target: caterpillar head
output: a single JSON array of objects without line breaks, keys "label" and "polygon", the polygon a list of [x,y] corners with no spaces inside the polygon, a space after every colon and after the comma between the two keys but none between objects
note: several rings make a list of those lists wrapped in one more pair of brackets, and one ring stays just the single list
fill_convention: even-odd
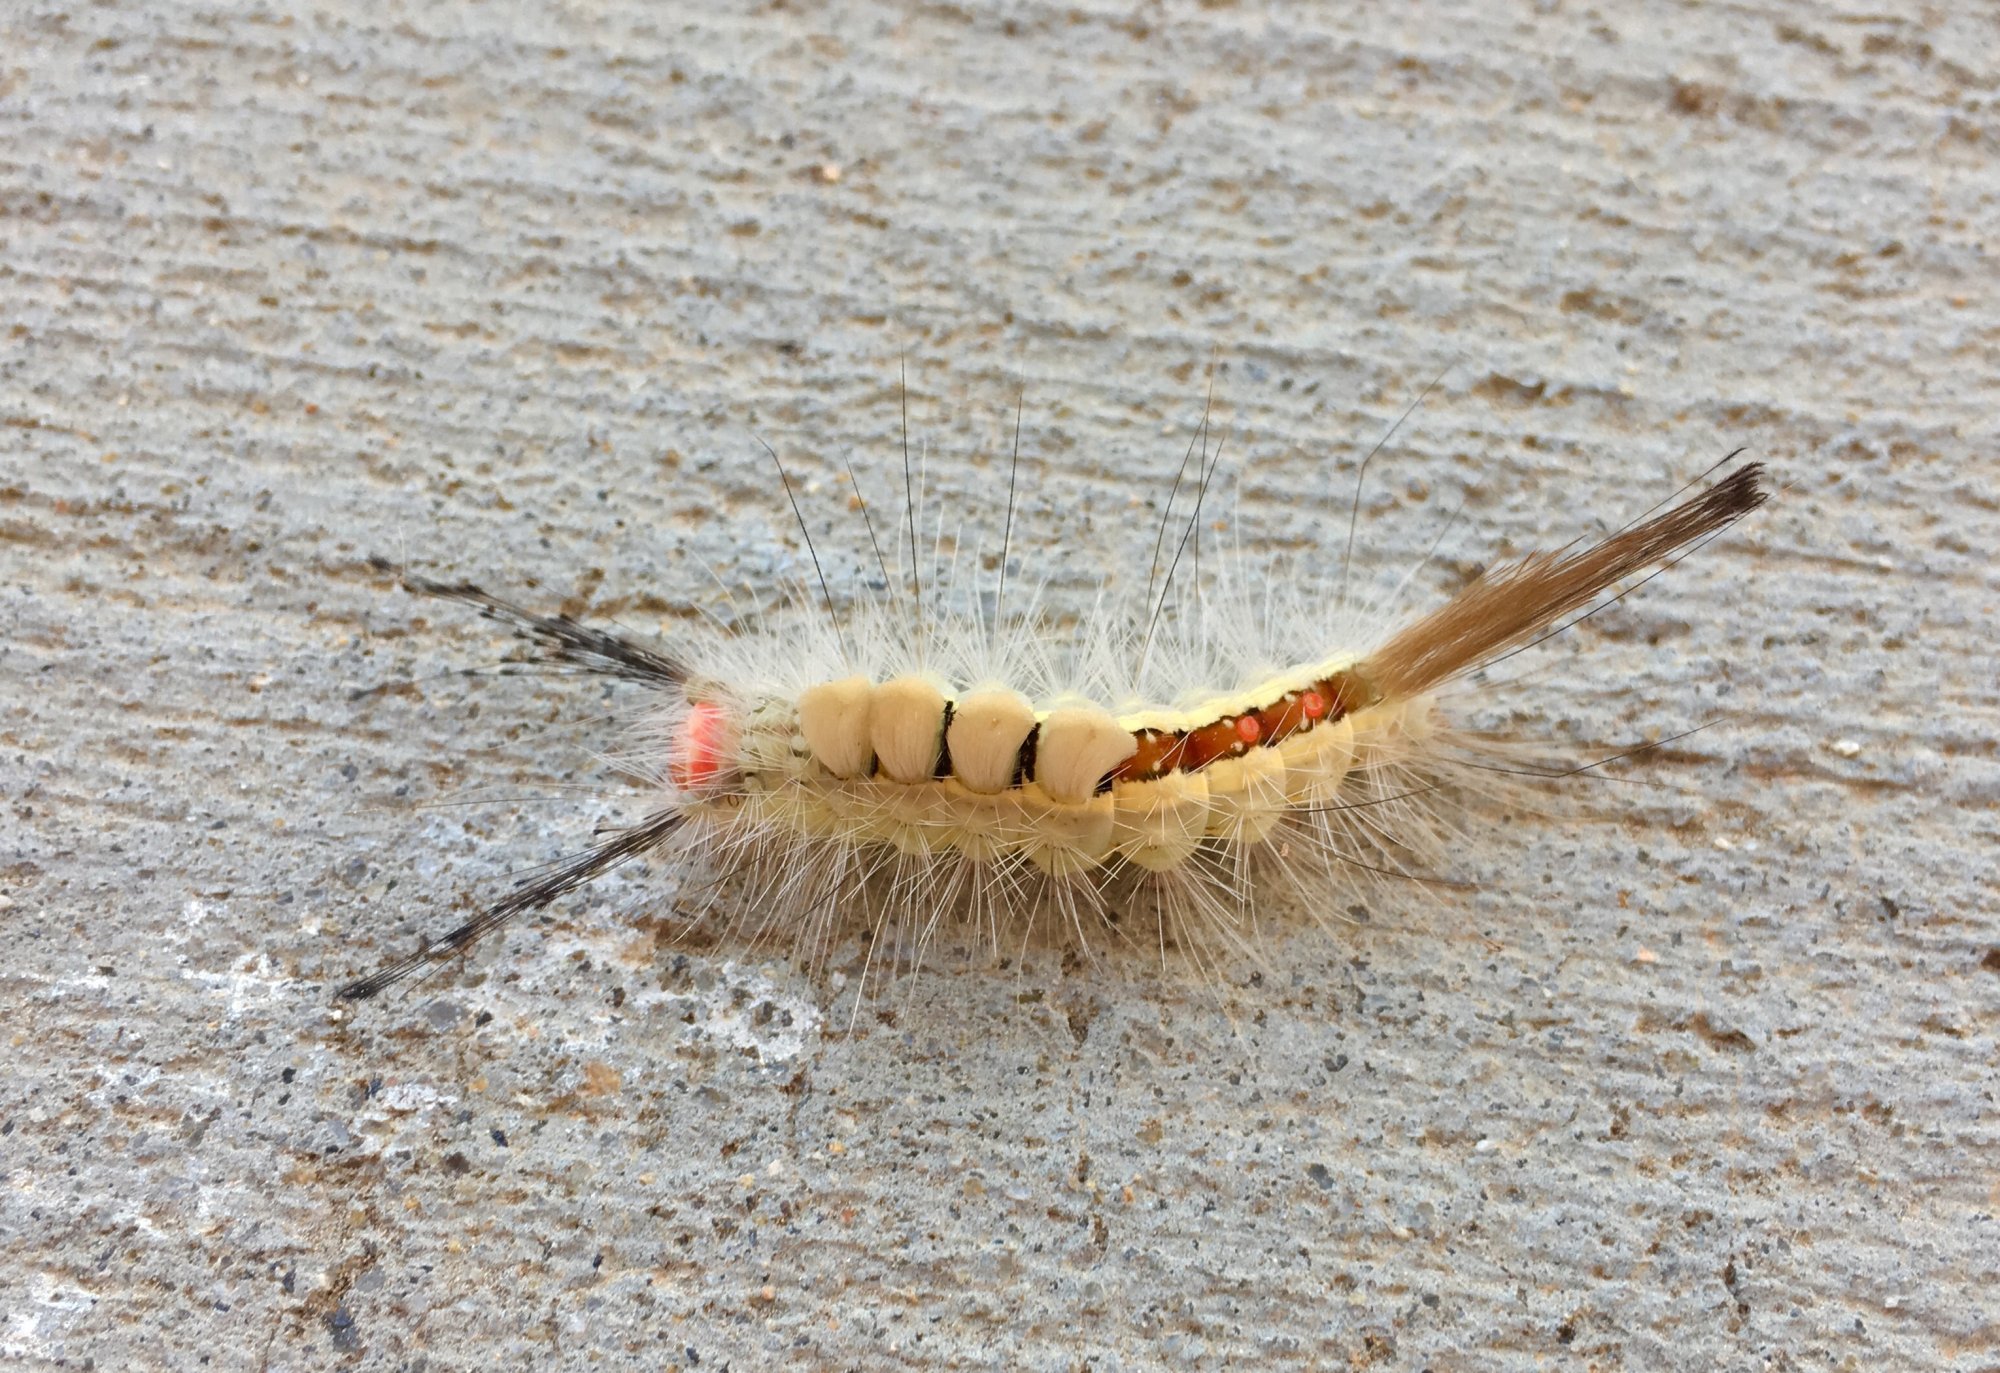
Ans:
[{"label": "caterpillar head", "polygon": [[691,702],[684,716],[672,727],[668,752],[668,776],[675,788],[698,796],[721,790],[734,781],[739,770],[740,727],[729,708],[713,702]]}]

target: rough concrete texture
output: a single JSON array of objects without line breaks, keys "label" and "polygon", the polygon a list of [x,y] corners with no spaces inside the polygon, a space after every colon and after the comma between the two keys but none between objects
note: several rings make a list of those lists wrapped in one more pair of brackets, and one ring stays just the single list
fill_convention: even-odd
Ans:
[{"label": "rough concrete texture", "polygon": [[[1437,5],[1341,18],[1320,5],[806,5],[722,17],[690,4],[25,4],[0,17],[0,537],[0,987],[0,1360],[24,1367],[1991,1368],[2000,1365],[1994,671],[2000,23],[1988,7]],[[399,595],[364,559],[379,552],[669,636],[701,612],[748,616],[807,565],[756,438],[783,451],[838,580],[867,575],[841,461],[888,505],[903,357],[935,507],[986,529],[1025,377],[1023,565],[1069,611],[1142,562],[1213,359],[1240,485],[1217,521],[1251,558],[1286,550],[1333,579],[1354,459],[1436,375],[1445,378],[1377,463],[1361,538],[1375,568],[1406,571],[1465,501],[1419,593],[1456,585],[1487,559],[1617,524],[1737,444],[1773,462],[1787,488],[1740,530],[1535,656],[1481,709],[1578,759],[1727,714],[1727,723],[1564,796],[1580,817],[1489,826],[1453,860],[1469,891],[1389,887],[1333,930],[1272,910],[1265,959],[1193,979],[1117,953],[1096,967],[948,949],[855,1013],[852,983],[677,927],[674,872],[628,872],[486,948],[466,969],[338,1022],[328,989],[640,804],[593,760],[624,700],[592,683],[479,673],[505,641],[475,617]]]}]

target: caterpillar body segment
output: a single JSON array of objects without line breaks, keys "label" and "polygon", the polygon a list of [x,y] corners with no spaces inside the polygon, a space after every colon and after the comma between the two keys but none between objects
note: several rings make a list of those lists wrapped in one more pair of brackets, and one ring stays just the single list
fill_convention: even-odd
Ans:
[{"label": "caterpillar body segment", "polygon": [[1021,749],[1040,724],[1031,703],[1016,691],[991,688],[975,691],[954,705],[951,721],[944,734],[952,775],[971,793],[990,795],[1009,790],[1020,767]]},{"label": "caterpillar body segment", "polygon": [[[1436,853],[1438,789],[1467,777],[1474,743],[1456,732],[1437,698],[1441,689],[1619,599],[1618,584],[1655,573],[1766,501],[1761,465],[1747,464],[1706,490],[1590,544],[1530,555],[1496,569],[1374,643],[1240,676],[1232,686],[1157,684],[1153,605],[1054,642],[1022,611],[1000,624],[959,616],[985,653],[940,663],[944,638],[913,635],[906,605],[882,606],[845,624],[802,618],[795,634],[717,639],[659,652],[557,616],[536,615],[467,584],[403,578],[408,590],[465,603],[514,628],[542,663],[643,685],[661,698],[626,768],[661,793],[646,818],[526,882],[449,933],[338,991],[359,1000],[462,955],[484,936],[634,858],[665,851],[714,872],[742,907],[738,930],[824,950],[846,908],[873,913],[872,940],[927,937],[947,918],[968,917],[994,934],[1047,917],[1084,939],[1107,918],[1107,890],[1124,873],[1159,892],[1160,939],[1193,951],[1249,948],[1261,883],[1285,885],[1313,912],[1331,913],[1357,881],[1412,876],[1406,859]],[[1247,649],[1249,662],[1284,661],[1239,624],[1169,624],[1186,664],[1230,662],[1218,645]]]}]

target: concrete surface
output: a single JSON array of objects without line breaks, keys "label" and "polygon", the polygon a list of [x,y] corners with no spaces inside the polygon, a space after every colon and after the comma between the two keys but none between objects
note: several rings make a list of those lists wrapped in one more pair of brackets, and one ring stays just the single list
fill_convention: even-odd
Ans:
[{"label": "concrete surface", "polygon": [[[0,16],[0,613],[1,1361],[30,1368],[1389,1368],[1990,1369],[2000,1365],[1995,507],[2000,22],[1987,7],[1441,5],[1340,18],[1315,5],[777,5],[729,18],[683,4],[23,4]],[[1406,569],[1465,500],[1425,588],[1453,585],[1490,557],[1615,524],[1737,444],[1777,465],[1789,487],[1752,523],[1541,653],[1487,709],[1577,758],[1730,713],[1730,722],[1573,794],[1583,818],[1508,821],[1461,855],[1471,894],[1387,893],[1359,927],[1322,930],[1272,912],[1268,961],[1202,984],[1135,964],[1002,966],[960,950],[855,1013],[849,990],[718,938],[674,935],[675,873],[624,874],[421,991],[336,1023],[327,989],[634,806],[591,759],[620,704],[593,685],[479,673],[505,646],[474,618],[397,595],[364,561],[380,552],[668,634],[703,611],[742,614],[805,564],[755,438],[784,451],[840,578],[866,575],[839,461],[889,485],[903,356],[939,509],[990,519],[1017,387],[1027,379],[1025,559],[1069,610],[1140,562],[1212,359],[1245,477],[1231,537],[1332,568],[1353,459],[1441,371],[1446,379],[1382,459],[1362,537],[1377,568]]]}]

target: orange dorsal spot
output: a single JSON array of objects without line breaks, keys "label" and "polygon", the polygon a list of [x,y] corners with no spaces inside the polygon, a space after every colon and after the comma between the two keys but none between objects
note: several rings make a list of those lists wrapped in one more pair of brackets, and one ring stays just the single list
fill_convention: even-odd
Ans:
[{"label": "orange dorsal spot", "polygon": [[1135,752],[1112,774],[1112,780],[1150,780],[1177,770],[1182,766],[1184,736],[1177,732],[1147,729],[1134,732]]},{"label": "orange dorsal spot", "polygon": [[1287,692],[1269,706],[1239,714],[1231,714],[1190,730],[1172,731],[1149,729],[1134,731],[1135,752],[1108,776],[1107,782],[1155,780],[1175,773],[1199,771],[1221,758],[1241,756],[1252,748],[1273,746],[1299,732],[1335,722],[1378,699],[1371,686],[1353,673],[1344,671],[1317,681],[1302,691]]}]

